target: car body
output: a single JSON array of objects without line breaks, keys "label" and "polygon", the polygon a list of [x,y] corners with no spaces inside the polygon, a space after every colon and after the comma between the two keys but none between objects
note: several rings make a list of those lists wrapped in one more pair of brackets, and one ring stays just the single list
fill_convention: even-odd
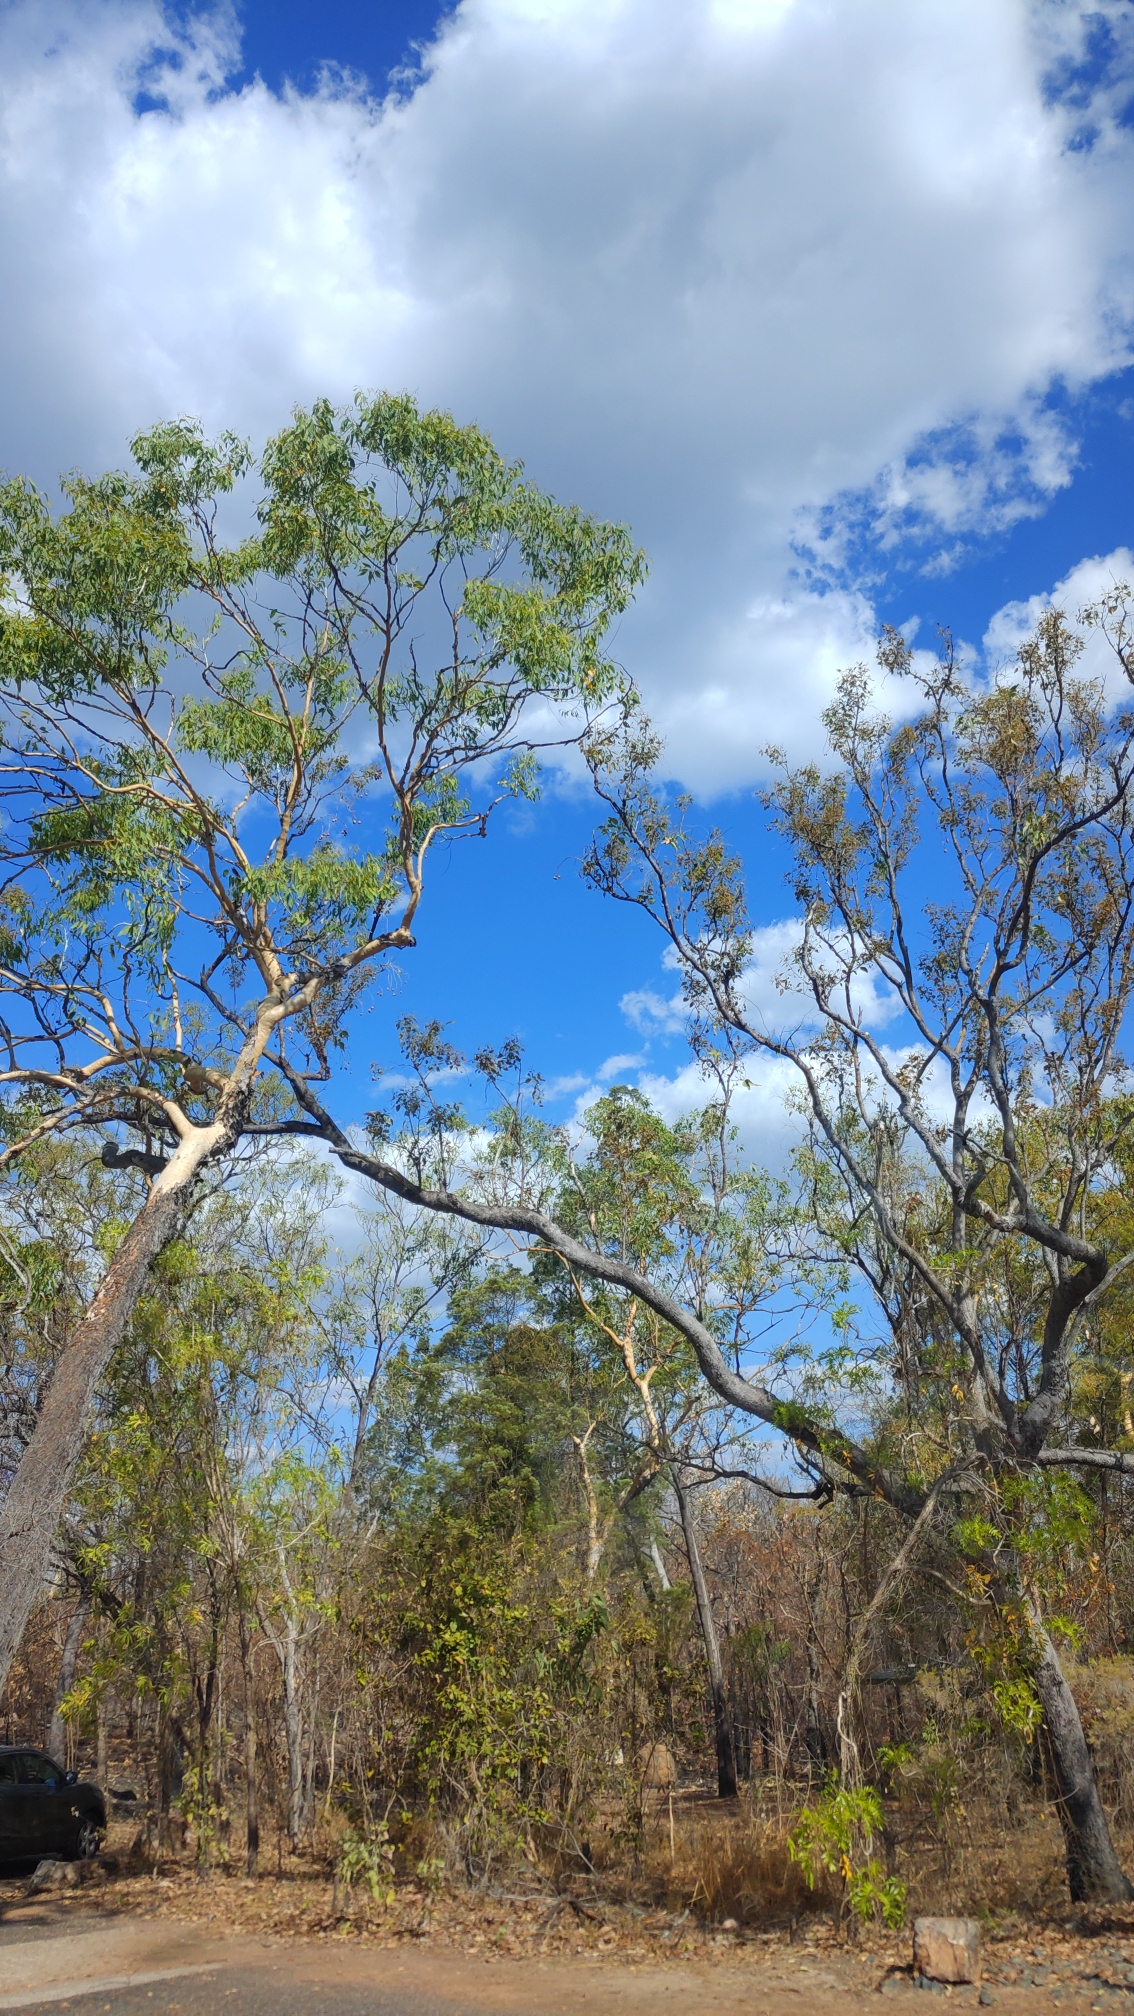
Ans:
[{"label": "car body", "polygon": [[0,1746],[0,1862],[60,1855],[68,1859],[89,1859],[97,1854],[107,1822],[105,1798],[100,1788],[61,1766],[46,1753],[27,1746]]}]

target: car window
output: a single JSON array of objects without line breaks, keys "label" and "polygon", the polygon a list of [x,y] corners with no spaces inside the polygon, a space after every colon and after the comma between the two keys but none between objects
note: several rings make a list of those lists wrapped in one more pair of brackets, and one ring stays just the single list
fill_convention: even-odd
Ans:
[{"label": "car window", "polygon": [[32,1753],[24,1753],[21,1758],[25,1780],[31,1783],[54,1785],[60,1781],[61,1772],[54,1762],[45,1756]]},{"label": "car window", "polygon": [[0,1756],[0,1786],[10,1785],[20,1782],[16,1756]]}]

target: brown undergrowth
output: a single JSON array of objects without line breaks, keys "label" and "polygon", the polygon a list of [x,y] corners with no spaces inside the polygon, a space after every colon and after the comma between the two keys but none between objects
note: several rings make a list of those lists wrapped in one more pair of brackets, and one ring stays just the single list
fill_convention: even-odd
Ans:
[{"label": "brown undergrowth", "polygon": [[[505,1956],[559,1955],[714,1959],[748,1946],[765,1952],[849,1950],[865,1965],[884,1970],[908,1964],[908,1933],[846,1926],[835,1892],[810,1892],[788,1850],[791,1813],[762,1809],[758,1798],[718,1803],[702,1793],[661,1796],[640,1814],[632,1845],[615,1820],[589,1844],[590,1867],[524,1865],[492,1884],[468,1885],[441,1871],[442,1856],[421,1859],[433,1882],[398,1877],[389,1902],[333,1880],[334,1842],[328,1837],[312,1857],[271,1856],[277,1867],[251,1880],[234,1867],[201,1870],[188,1843],[181,1854],[148,1854],[141,1834],[121,1821],[112,1827],[107,1857],[74,1888],[52,1894],[52,1909],[164,1917],[266,1936],[390,1945],[412,1942]],[[925,1911],[974,1915],[982,1922],[991,1977],[1007,1980],[1034,1965],[1034,1949],[1078,1963],[1110,1940],[1112,1965],[1122,1966],[1134,1940],[1134,1910],[1074,1911],[1067,1896],[1058,1823],[1052,1811],[1030,1810],[1011,1826],[998,1814],[959,1805],[939,1823],[922,1827],[898,1811],[887,1829],[887,1863],[909,1886],[909,1917]],[[0,1914],[32,1910],[25,1877],[0,1882]],[[1120,1841],[1126,1861],[1134,1862],[1134,1841]]]}]

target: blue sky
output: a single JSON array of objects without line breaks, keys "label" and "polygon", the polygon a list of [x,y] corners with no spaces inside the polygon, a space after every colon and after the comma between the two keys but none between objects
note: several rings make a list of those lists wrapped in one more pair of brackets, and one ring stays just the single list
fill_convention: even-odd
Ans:
[{"label": "blue sky", "polygon": [[360,4],[357,0],[250,0],[238,9],[241,34],[241,76],[248,78],[258,73],[271,88],[278,91],[288,82],[310,91],[324,66],[330,63],[362,74],[373,87],[384,89],[391,72],[416,66],[419,45],[429,41],[443,10],[431,0],[372,0],[372,4]]},{"label": "blue sky", "polygon": [[[651,583],[619,631],[618,648],[669,741],[668,775],[691,788],[745,850],[769,959],[789,903],[754,795],[769,741],[811,756],[837,667],[868,654],[880,620],[915,626],[919,643],[945,623],[989,666],[1053,591],[1084,600],[1134,547],[1130,482],[1134,426],[1134,11],[1127,0],[807,0],[459,0],[452,7],[252,0],[234,10],[136,0],[3,0],[0,11],[0,241],[7,295],[0,337],[0,462],[48,482],[60,467],[117,462],[132,430],[178,410],[262,436],[300,399],[387,384],[480,422],[555,493],[629,522],[652,555]],[[397,1006],[448,1020],[469,1044],[518,1031],[565,1111],[611,1075],[644,1078],[670,1107],[689,1096],[678,1035],[625,997],[673,992],[649,928],[584,892],[575,870],[592,822],[585,796],[563,783],[537,809],[454,851],[435,876]],[[369,1056],[391,1056],[389,1001],[379,1000],[361,1032],[354,1079],[367,1104]],[[752,1099],[753,1141],[774,1144],[783,1102],[774,1085]]]}]

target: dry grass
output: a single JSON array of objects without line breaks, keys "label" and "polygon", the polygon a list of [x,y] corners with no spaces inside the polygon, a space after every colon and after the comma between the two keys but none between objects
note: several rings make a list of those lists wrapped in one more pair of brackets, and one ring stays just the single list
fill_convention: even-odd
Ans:
[{"label": "dry grass", "polygon": [[[118,1872],[84,1885],[82,1898],[112,1912],[196,1918],[274,1934],[384,1944],[412,1940],[512,1953],[613,1953],[706,1954],[751,1940],[827,1942],[846,1940],[834,1891],[809,1892],[787,1846],[794,1816],[781,1785],[753,1786],[738,1800],[720,1803],[701,1790],[650,1794],[632,1849],[616,1812],[592,1835],[592,1868],[542,1870],[531,1864],[468,1888],[451,1871],[435,1889],[400,1876],[394,1904],[384,1908],[332,1884],[335,1842],[329,1832],[312,1860],[266,1854],[264,1874],[253,1883],[242,1877],[235,1840],[229,1870],[202,1875],[189,1849],[179,1855],[163,1852],[155,1867],[131,1825],[116,1823],[109,1846],[118,1856]],[[1062,1938],[1072,1920],[1087,1933],[1106,1929],[1097,1914],[1074,1912],[1068,1899],[1058,1818],[1036,1801],[1010,1817],[1001,1801],[966,1799],[935,1816],[908,1799],[890,1803],[882,1852],[888,1869],[907,1882],[910,1918],[923,1912],[975,1915],[994,1941],[1037,1933]],[[859,1941],[871,1950],[903,1950],[878,1928]],[[1134,1841],[1122,1830],[1116,1844],[1127,1867],[1134,1867]],[[4,1884],[0,1909],[19,1903],[22,1886]],[[408,1866],[432,1845],[421,1835]],[[1115,1711],[1115,1703],[1103,1701],[1098,1715]]]},{"label": "dry grass", "polygon": [[[156,1868],[129,1866],[130,1829],[119,1823],[111,1843],[121,1862],[117,1872],[92,1869],[81,1887],[28,1903],[25,1882],[0,1882],[0,1911],[57,1918],[91,1912],[192,1923],[218,1931],[378,1948],[411,1945],[514,1959],[572,1958],[634,1966],[649,1963],[730,1964],[744,1949],[753,1964],[783,1971],[816,1955],[845,1972],[846,1986],[875,1987],[890,1973],[909,1966],[909,1935],[871,1927],[850,1941],[829,1899],[809,1897],[787,1855],[788,1816],[743,1800],[722,1806],[703,1795],[683,1794],[673,1801],[672,1840],[668,1798],[651,1806],[637,1870],[597,1867],[592,1875],[549,1880],[530,1868],[506,1882],[475,1890],[450,1882],[431,1892],[418,1882],[399,1880],[393,1904],[375,1906],[362,1894],[337,1893],[324,1864],[283,1857],[282,1870],[252,1881],[233,1871],[201,1875],[187,1858],[162,1857]],[[995,1983],[1027,1985],[1038,1965],[1077,1992],[1097,1993],[1111,1977],[1125,1990],[1124,1966],[1134,1961],[1134,1910],[1081,1913],[1070,1923],[1053,1819],[1037,1815],[1018,1828],[995,1830],[992,1816],[968,1813],[956,1819],[973,1837],[954,1840],[948,1877],[931,1860],[898,1850],[898,1863],[919,1887],[910,1896],[914,1908],[973,1910],[984,1922],[985,1979]]]},{"label": "dry grass", "polygon": [[788,1851],[789,1822],[783,1814],[763,1811],[748,1797],[722,1803],[698,1793],[661,1801],[648,1814],[642,1862],[642,1886],[661,1903],[714,1923],[733,1918],[739,1926],[790,1926],[803,1915],[828,1910],[833,1900],[826,1893],[811,1893]]},{"label": "dry grass", "polygon": [[[1014,1819],[999,1799],[982,1800],[957,1798],[943,1815],[893,1804],[888,1808],[885,1839],[878,1843],[879,1858],[907,1885],[909,1918],[922,1913],[975,1916],[988,1928],[1015,1921],[1061,1925],[1080,1914],[1072,1906],[1067,1886],[1062,1835],[1055,1811],[1038,1803],[1021,1807]],[[782,1787],[753,1787],[738,1800],[721,1803],[703,1794],[684,1794],[669,1803],[663,1796],[646,1814],[645,1841],[635,1891],[712,1923],[734,1918],[740,1926],[785,1927],[813,1918],[838,1916],[834,1889],[809,1891],[787,1847],[795,1812],[782,1801]],[[1116,1827],[1116,1848],[1125,1867],[1134,1870],[1134,1830]]]}]

